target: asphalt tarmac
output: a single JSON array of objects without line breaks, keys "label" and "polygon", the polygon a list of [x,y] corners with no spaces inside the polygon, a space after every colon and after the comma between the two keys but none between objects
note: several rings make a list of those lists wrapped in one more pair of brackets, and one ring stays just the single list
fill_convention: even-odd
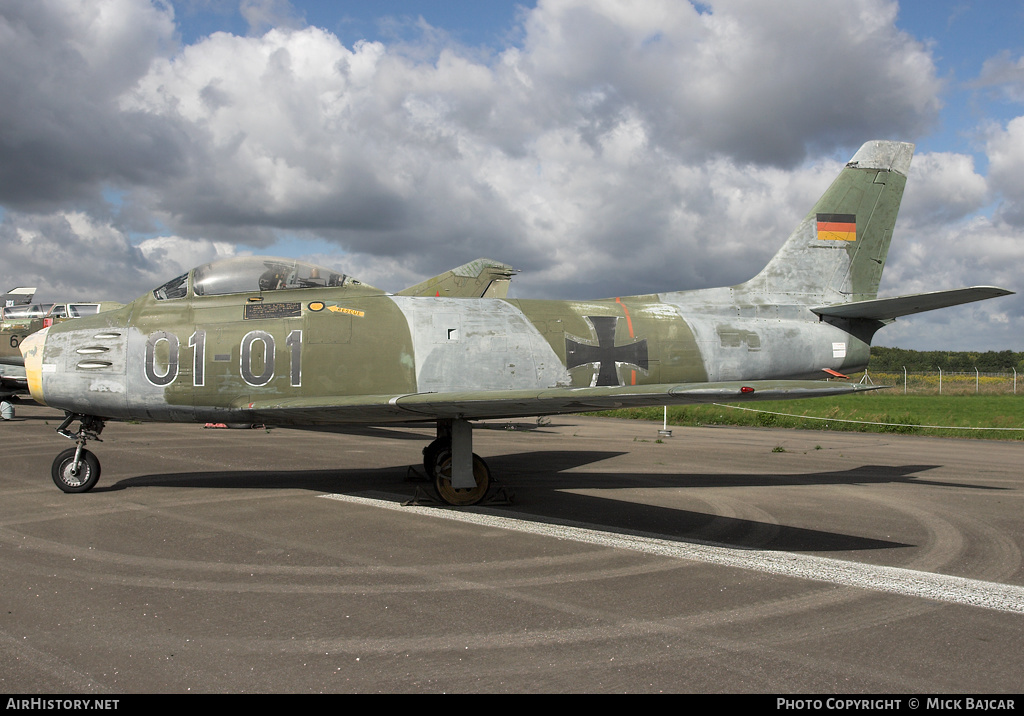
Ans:
[{"label": "asphalt tarmac", "polygon": [[50,480],[50,462],[71,443],[54,432],[62,417],[55,411],[23,402],[0,427],[0,694],[273,693],[505,693],[1018,694],[1024,690],[1024,443],[770,429],[674,428],[672,437],[659,438],[660,424],[574,416],[484,424],[475,431],[475,447],[502,485],[497,504],[459,511],[418,499],[421,452],[433,433],[431,426],[355,430],[347,434],[278,429],[208,429],[195,425],[109,424],[93,448],[103,465],[99,485],[87,494],[62,494]]}]

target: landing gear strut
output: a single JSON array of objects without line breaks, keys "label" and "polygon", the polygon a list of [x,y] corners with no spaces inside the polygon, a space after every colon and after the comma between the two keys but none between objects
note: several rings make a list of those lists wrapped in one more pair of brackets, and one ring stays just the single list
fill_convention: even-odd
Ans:
[{"label": "landing gear strut", "polygon": [[[57,429],[58,434],[76,441],[76,447],[64,450],[54,460],[51,470],[52,479],[59,489],[67,493],[80,493],[89,491],[94,487],[100,476],[100,464],[95,455],[84,447],[88,440],[101,441],[99,435],[106,424],[102,419],[81,414],[69,413],[64,421]],[[70,432],[67,428],[76,420],[81,421],[77,433]]]},{"label": "landing gear strut", "polygon": [[486,462],[472,451],[472,425],[465,419],[439,420],[437,424],[437,438],[423,450],[425,471],[432,482],[439,499],[448,504],[456,506],[468,506],[477,504],[485,498],[491,486],[490,472]]}]

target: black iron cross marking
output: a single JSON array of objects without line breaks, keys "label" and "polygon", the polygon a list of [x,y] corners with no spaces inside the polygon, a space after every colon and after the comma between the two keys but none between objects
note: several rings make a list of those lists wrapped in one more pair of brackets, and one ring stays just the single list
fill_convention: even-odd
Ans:
[{"label": "black iron cross marking", "polygon": [[588,364],[600,364],[595,386],[621,386],[615,364],[621,363],[634,365],[646,371],[648,367],[648,352],[646,339],[622,346],[614,346],[618,316],[586,316],[592,325],[597,337],[598,345],[586,345],[566,337],[566,365],[568,369]]}]

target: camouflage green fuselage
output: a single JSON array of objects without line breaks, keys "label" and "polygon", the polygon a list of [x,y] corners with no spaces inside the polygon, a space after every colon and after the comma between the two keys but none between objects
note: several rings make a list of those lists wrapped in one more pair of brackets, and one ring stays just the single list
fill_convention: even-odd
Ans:
[{"label": "camouflage green fuselage", "polygon": [[[427,393],[487,393],[574,387],[699,383],[714,380],[821,378],[824,367],[847,372],[867,364],[868,344],[812,315],[805,307],[793,306],[788,318],[784,306],[708,309],[703,291],[588,301],[565,301],[414,297],[395,296],[362,286],[295,290],[157,300],[150,293],[124,308],[50,328],[42,357],[42,396],[60,396],[59,407],[109,418],[152,420],[245,420],[251,403],[344,396],[398,396]],[[687,307],[696,304],[703,310],[687,318]]]}]

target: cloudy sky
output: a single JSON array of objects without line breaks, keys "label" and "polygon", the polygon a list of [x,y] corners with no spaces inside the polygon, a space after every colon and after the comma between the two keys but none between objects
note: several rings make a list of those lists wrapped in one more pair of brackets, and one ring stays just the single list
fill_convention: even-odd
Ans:
[{"label": "cloudy sky", "polygon": [[[523,270],[513,282],[513,297],[594,298],[739,283],[756,274],[864,140],[891,138],[918,144],[881,291],[890,295],[982,284],[1024,291],[1024,3],[959,0],[536,0],[375,0],[3,0],[0,4],[0,289],[34,284],[40,300],[91,298],[127,301],[201,262],[238,253],[300,256],[338,269],[393,291],[480,256],[501,260]],[[875,343],[924,350],[1024,350],[1024,299],[1019,295],[903,319],[879,333]]]}]

